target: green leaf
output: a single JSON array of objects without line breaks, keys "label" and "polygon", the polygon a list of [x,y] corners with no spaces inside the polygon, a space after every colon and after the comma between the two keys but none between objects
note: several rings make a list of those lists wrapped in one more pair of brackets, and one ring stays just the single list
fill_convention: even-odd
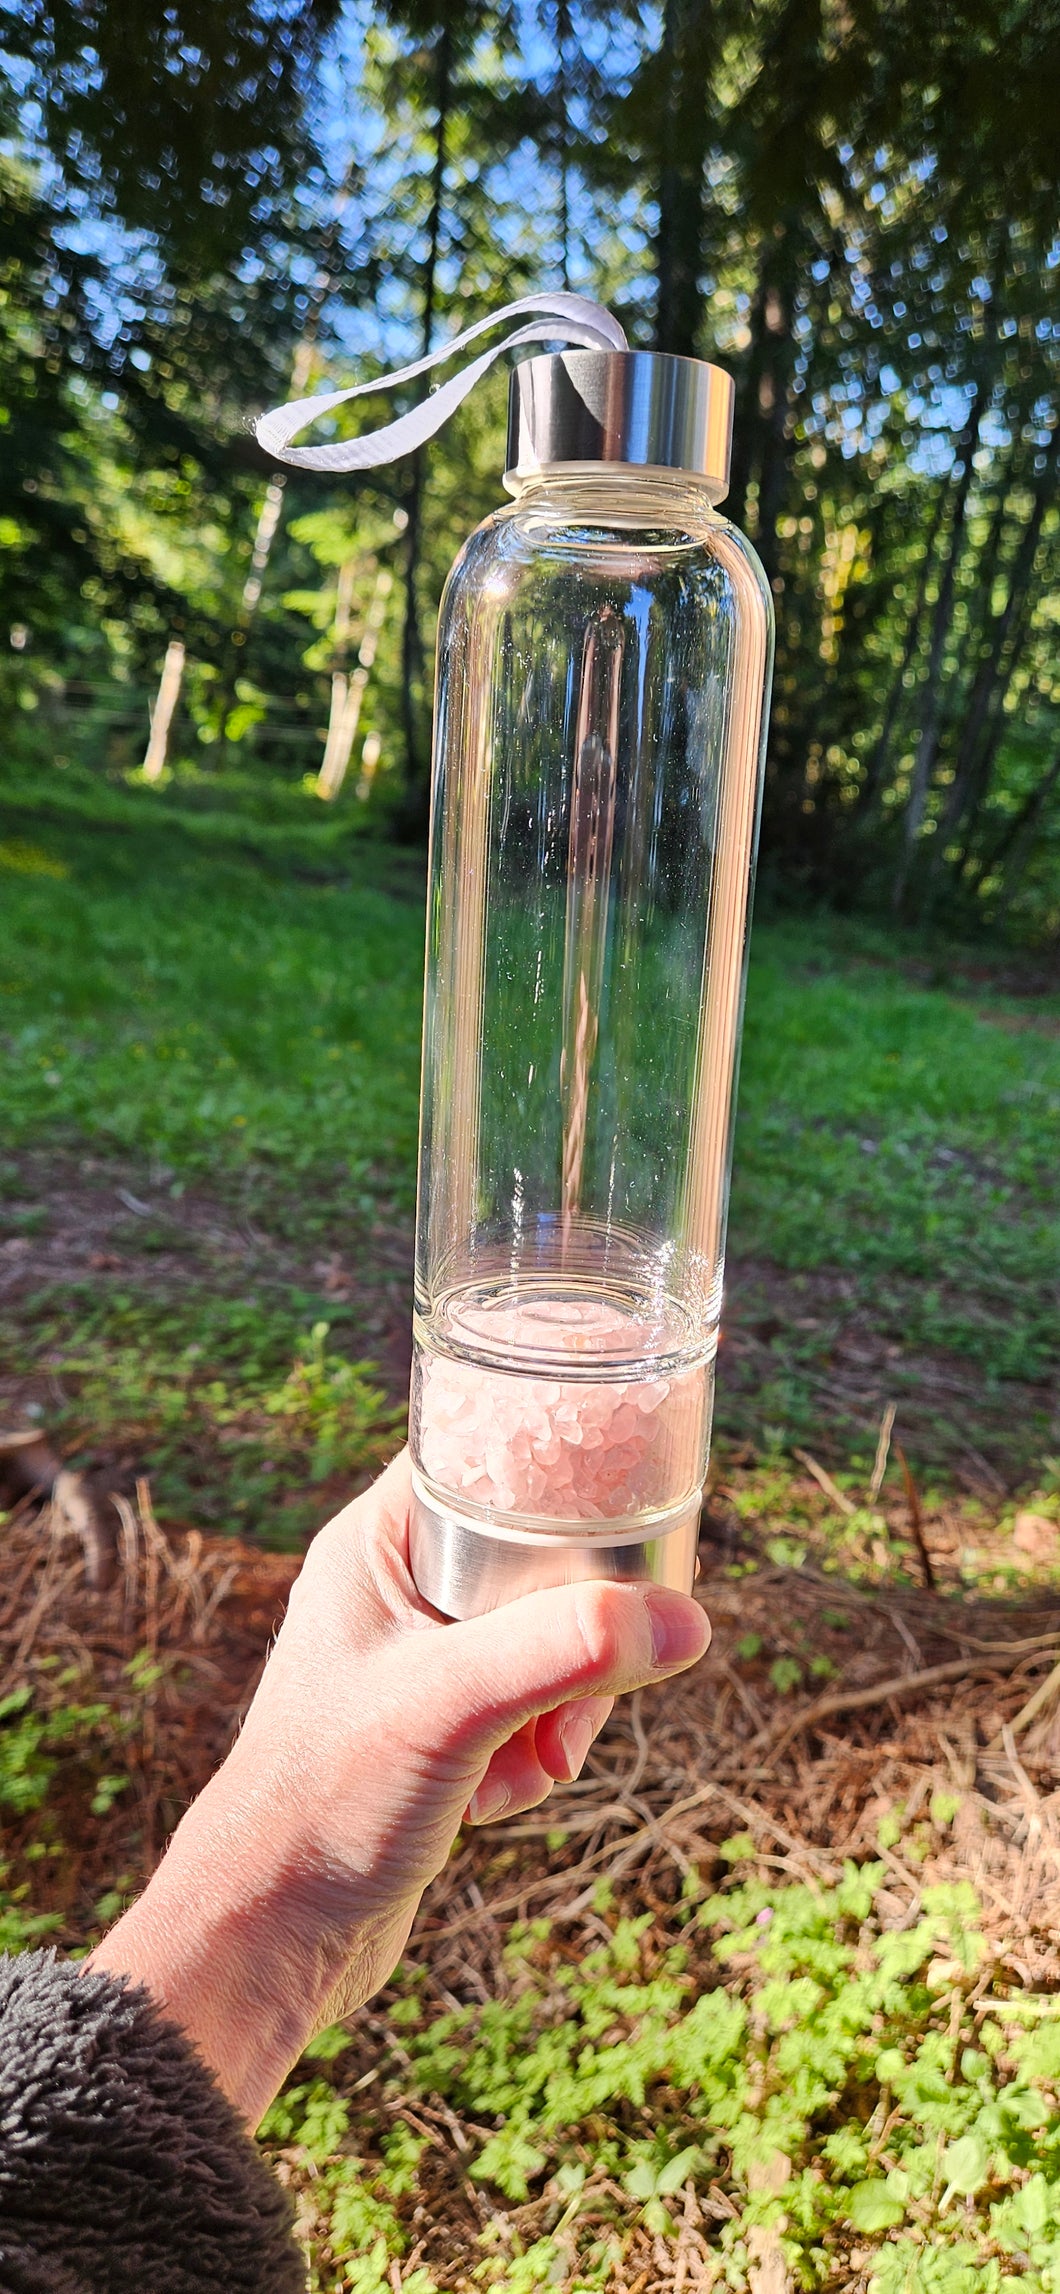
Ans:
[{"label": "green leaf", "polygon": [[304,2059],[328,2062],[334,2060],[352,2044],[352,2036],[340,2022],[324,2027],[309,2043],[303,2051]]},{"label": "green leaf", "polygon": [[766,1552],[770,1561],[777,1567],[799,1569],[806,1560],[807,1549],[805,1544],[782,1536],[766,1540]]},{"label": "green leaf", "polygon": [[1027,2078],[1049,2084],[1060,2081],[1060,2023],[1048,2023],[1021,2040],[1012,2048],[1012,2052]]},{"label": "green leaf", "polygon": [[903,2220],[905,2209],[883,2179],[869,2179],[856,2184],[848,2193],[846,2205],[846,2218],[856,2230],[868,2234],[878,2233],[895,2227]]},{"label": "green leaf", "polygon": [[658,2195],[670,2195],[679,2190],[694,2172],[699,2159],[697,2146],[688,2146],[679,2152],[663,2166],[657,2175],[655,2187]]},{"label": "green leaf", "polygon": [[973,2133],[968,2133],[946,2147],[940,2163],[947,2190],[963,2196],[973,2196],[988,2179],[990,2168],[989,2155],[982,2137]]},{"label": "green leaf", "polygon": [[93,1814],[102,1816],[107,1814],[114,1802],[128,1786],[131,1780],[126,1774],[104,1774],[98,1780],[96,1789],[91,1801],[91,1810]]}]

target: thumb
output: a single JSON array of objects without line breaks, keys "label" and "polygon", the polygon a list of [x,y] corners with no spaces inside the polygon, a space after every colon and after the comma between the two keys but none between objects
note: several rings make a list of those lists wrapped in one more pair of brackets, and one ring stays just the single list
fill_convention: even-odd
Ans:
[{"label": "thumb", "polygon": [[527,1722],[569,1700],[626,1693],[692,1665],[710,1644],[710,1624],[703,1610],[688,1596],[651,1586],[591,1582],[535,1592],[469,1622],[451,1624],[417,1646],[417,1670],[434,1737],[477,1759],[486,1758]]}]

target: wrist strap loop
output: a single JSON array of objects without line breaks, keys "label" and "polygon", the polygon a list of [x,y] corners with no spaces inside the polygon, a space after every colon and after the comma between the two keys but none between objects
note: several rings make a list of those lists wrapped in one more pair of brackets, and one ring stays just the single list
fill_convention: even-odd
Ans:
[{"label": "wrist strap loop", "polygon": [[[392,373],[339,391],[293,401],[258,418],[254,430],[262,449],[287,465],[319,471],[350,472],[378,467],[414,450],[436,434],[491,366],[509,351],[523,343],[564,341],[584,348],[623,351],[628,347],[622,327],[605,308],[581,296],[561,292],[523,297],[479,321],[429,355]],[[359,397],[386,391],[413,380],[449,360],[482,335],[509,319],[541,314],[474,358],[419,405],[376,430],[342,442],[313,447],[291,448],[289,441],[316,419]]]}]

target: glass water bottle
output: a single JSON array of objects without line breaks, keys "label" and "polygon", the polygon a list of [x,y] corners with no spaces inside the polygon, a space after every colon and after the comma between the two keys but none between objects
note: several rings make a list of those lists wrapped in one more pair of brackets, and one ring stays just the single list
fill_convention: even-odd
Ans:
[{"label": "glass water bottle", "polygon": [[687,1591],[692,1584],[712,1410],[736,1073],[772,642],[770,593],[753,549],[716,511],[727,487],[732,380],[699,360],[578,349],[529,359],[513,371],[506,489],[515,497],[473,533],[450,574],[440,613],[429,887],[411,1432],[413,1479],[412,1568],[422,1595],[444,1614],[471,1616],[534,1588],[590,1577],[648,1579]]}]

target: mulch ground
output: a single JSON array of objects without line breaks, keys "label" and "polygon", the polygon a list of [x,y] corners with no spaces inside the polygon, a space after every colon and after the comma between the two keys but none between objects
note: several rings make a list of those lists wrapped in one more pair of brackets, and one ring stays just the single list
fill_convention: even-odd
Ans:
[{"label": "mulch ground", "polygon": [[[765,1870],[831,1879],[847,1857],[884,1856],[903,1917],[928,1881],[961,1876],[978,1888],[999,1950],[1021,1983],[1060,1981],[1060,1594],[1038,1588],[992,1601],[960,1589],[959,1517],[939,1507],[923,1523],[935,1591],[895,1574],[860,1585],[814,1564],[776,1566],[764,1552],[783,1524],[736,1524],[721,1489],[708,1512],[699,1590],[714,1623],[712,1652],[693,1675],[632,1698],[616,1711],[582,1778],[525,1819],[464,1836],[448,1869],[426,1899],[411,1948],[458,1997],[488,1996],[506,1926],[538,1914],[592,1935],[596,1884],[606,1877],[631,1909],[666,1909],[691,1863],[708,1870],[722,1841],[749,1832]],[[75,1754],[60,1771],[51,1795],[66,1853],[22,1865],[36,1819],[19,1819],[5,1829],[10,1884],[28,1878],[35,1906],[63,1913],[62,1943],[79,1943],[91,1929],[96,1901],[121,1878],[129,1891],[143,1883],[181,1812],[232,1743],[283,1609],[298,1562],[223,1539],[165,1533],[141,1482],[134,1505],[125,1500],[111,1584],[90,1589],[81,1545],[55,1507],[24,1500],[2,1527],[1,1695],[28,1681],[41,1694],[106,1702],[125,1715],[122,1759],[132,1782],[105,1817],[92,1816]],[[901,1805],[906,1828],[939,1790],[960,1803],[944,1845],[918,1865],[879,1841],[880,1821]],[[804,1517],[829,1501],[810,1471],[798,1492]],[[770,1675],[783,1656],[802,1669],[801,1684],[781,1692]],[[129,1661],[142,1650],[152,1659],[144,1687],[129,1677]],[[829,1678],[812,1678],[810,1658],[828,1660]],[[908,1534],[897,1500],[891,1534]],[[989,1524],[976,1532],[989,1559]]]}]

